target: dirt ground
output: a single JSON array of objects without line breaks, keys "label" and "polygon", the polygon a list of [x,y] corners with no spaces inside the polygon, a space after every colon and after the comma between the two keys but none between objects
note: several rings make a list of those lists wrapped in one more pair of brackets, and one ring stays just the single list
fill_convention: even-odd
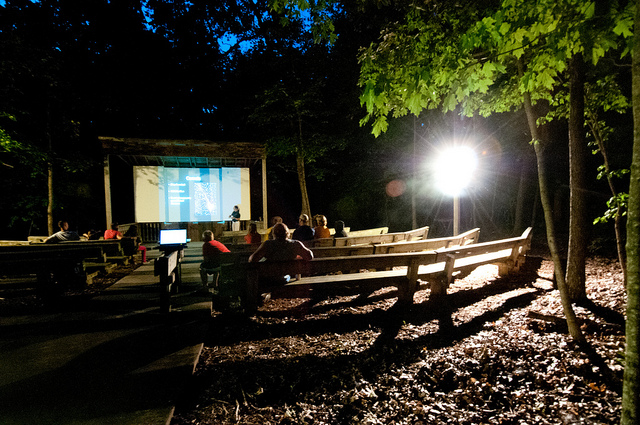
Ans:
[{"label": "dirt ground", "polygon": [[579,350],[566,331],[560,299],[552,283],[552,262],[530,256],[525,270],[511,278],[498,278],[496,266],[484,266],[453,283],[445,300],[429,300],[429,289],[418,291],[413,307],[397,308],[394,288],[383,289],[367,297],[345,296],[320,299],[277,299],[266,302],[252,318],[229,313],[219,314],[212,318],[211,328],[192,383],[177,408],[172,424],[467,424],[606,424],[619,423],[626,295],[617,261],[601,258],[589,260],[587,267],[588,302],[574,307],[592,351]]}]

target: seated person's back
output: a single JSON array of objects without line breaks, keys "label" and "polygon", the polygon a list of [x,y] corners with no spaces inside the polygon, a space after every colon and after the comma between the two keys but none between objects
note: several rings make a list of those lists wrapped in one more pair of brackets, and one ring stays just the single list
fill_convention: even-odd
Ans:
[{"label": "seated person's back", "polygon": [[202,247],[203,259],[202,267],[209,269],[216,268],[220,266],[220,260],[219,256],[221,252],[231,252],[224,244],[214,239],[213,231],[207,230],[203,234],[203,242],[204,242]]},{"label": "seated person's back", "polygon": [[268,261],[283,261],[294,260],[299,257],[304,260],[311,260],[313,257],[313,253],[299,241],[288,239],[289,235],[289,229],[284,223],[278,223],[273,228],[274,239],[265,241],[249,258],[249,262],[257,262],[264,258]]},{"label": "seated person's back", "polygon": [[248,233],[244,236],[244,239],[247,244],[260,244],[262,241],[262,235],[260,235],[257,231],[257,226],[254,222],[249,224],[249,229]]},{"label": "seated person's back", "polygon": [[116,223],[111,223],[111,228],[105,231],[103,236],[105,240],[110,239],[122,239],[123,237],[122,233],[119,230],[119,225]]},{"label": "seated person's back", "polygon": [[69,229],[69,225],[67,221],[59,221],[58,225],[61,230],[48,237],[45,241],[45,243],[56,243],[64,241],[76,241],[81,239],[78,233],[73,231],[67,230]]},{"label": "seated person's back", "polygon": [[340,220],[338,220],[337,222],[336,220],[334,227],[335,229],[334,238],[348,237],[347,233],[344,229],[344,222]]},{"label": "seated person's back", "polygon": [[312,228],[308,225],[309,219],[308,215],[302,214],[299,218],[299,227],[293,231],[292,239],[296,240],[305,241],[314,239],[314,232]]},{"label": "seated person's back", "polygon": [[321,215],[318,218],[317,224],[315,228],[314,229],[314,239],[330,238],[331,236],[330,231],[327,227],[327,220],[325,216]]}]

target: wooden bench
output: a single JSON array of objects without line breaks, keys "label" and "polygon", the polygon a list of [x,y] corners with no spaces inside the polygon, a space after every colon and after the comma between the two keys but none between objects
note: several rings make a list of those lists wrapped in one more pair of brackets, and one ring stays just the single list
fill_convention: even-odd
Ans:
[{"label": "wooden bench", "polygon": [[427,251],[432,251],[455,246],[464,246],[476,243],[478,242],[480,229],[476,228],[455,236],[430,239],[426,238],[419,240],[407,240],[383,244],[376,244],[374,253],[378,254]]},{"label": "wooden bench", "polygon": [[[389,228],[387,227],[378,227],[380,228],[362,229],[364,230],[349,231],[348,233],[353,236],[372,236],[389,233],[388,232]],[[335,233],[335,229],[331,229],[333,230],[332,234]]]},{"label": "wooden bench", "polygon": [[121,239],[98,240],[78,241],[64,241],[54,244],[32,244],[32,246],[66,246],[89,247],[94,246],[101,247],[104,251],[107,257],[107,261],[127,265],[137,253],[139,244],[136,238],[123,238]]},{"label": "wooden bench", "polygon": [[304,242],[306,246],[310,248],[315,247],[346,246],[388,243],[410,240],[415,240],[426,239],[430,227],[426,226],[421,228],[405,232],[388,233],[383,230],[389,228],[370,229],[363,231],[350,232],[348,237],[342,238],[323,238]]},{"label": "wooden bench", "polygon": [[468,273],[481,265],[490,264],[498,265],[498,276],[505,276],[510,273],[519,271],[526,258],[526,254],[530,248],[532,236],[532,228],[528,227],[520,237],[512,238],[461,246],[447,248],[436,251],[438,255],[437,262],[444,263],[443,276],[444,284],[440,291],[445,291],[453,279],[454,272]]},{"label": "wooden bench", "polygon": [[[244,307],[248,311],[256,310],[261,293],[274,291],[281,296],[308,297],[315,290],[326,292],[339,292],[346,289],[360,293],[368,293],[384,287],[394,286],[398,288],[398,300],[403,303],[411,303],[415,292],[419,287],[418,280],[425,281],[430,287],[432,295],[444,295],[456,272],[467,272],[485,264],[498,264],[500,277],[518,270],[524,260],[531,243],[531,228],[529,228],[520,237],[421,252],[358,255],[350,256],[315,258],[309,262],[301,261],[249,263],[245,265],[246,280],[243,298]],[[273,283],[286,275],[293,277],[302,276],[285,283]],[[357,270],[367,270],[367,272],[349,273]],[[238,272],[236,264],[236,277]]]},{"label": "wooden bench", "polygon": [[[61,241],[57,243],[52,243],[48,244],[44,243],[31,243],[27,246],[33,249],[49,249],[53,247],[73,247],[86,248],[94,246],[101,247],[108,256],[113,255],[124,255],[123,245],[122,240],[112,239],[114,240],[66,241]],[[0,249],[5,249],[7,246],[0,246]]]},{"label": "wooden bench", "polygon": [[178,288],[181,283],[181,264],[184,257],[184,250],[181,249],[169,252],[166,252],[155,260],[154,265],[154,276],[159,276],[160,296],[160,311],[167,314],[171,311],[171,294],[177,292]]},{"label": "wooden bench", "polygon": [[[399,242],[337,246],[319,246],[311,248],[315,258],[321,258],[339,256],[364,255],[427,251],[431,251],[442,248],[459,245],[465,245],[477,242],[479,235],[479,227],[459,235],[445,238],[430,239],[406,239]],[[417,237],[414,235],[409,235],[410,238]],[[420,234],[427,234],[422,232]]]},{"label": "wooden bench", "polygon": [[10,250],[10,246],[2,246],[0,252],[0,276],[19,276],[36,275],[36,289],[40,295],[49,296],[61,289],[63,285],[70,287],[84,287],[95,276],[87,272],[85,261],[97,261],[104,260],[105,255],[100,247],[79,248],[75,247],[59,247],[52,245],[45,249],[37,248],[29,248],[29,246],[19,245]]}]

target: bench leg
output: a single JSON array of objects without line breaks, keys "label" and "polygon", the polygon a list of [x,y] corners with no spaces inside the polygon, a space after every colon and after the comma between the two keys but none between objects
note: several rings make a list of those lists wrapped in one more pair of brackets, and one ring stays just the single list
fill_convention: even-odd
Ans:
[{"label": "bench leg", "polygon": [[413,298],[417,288],[417,277],[418,273],[419,265],[418,263],[413,262],[409,265],[407,273],[407,280],[404,285],[398,286],[399,296],[399,301],[404,304],[413,304]]},{"label": "bench leg", "polygon": [[430,296],[439,296],[446,295],[449,284],[448,279],[446,275],[441,275],[435,277],[431,282],[431,292]]},{"label": "bench leg", "polygon": [[258,300],[260,296],[259,289],[259,280],[258,273],[250,272],[247,277],[247,283],[244,289],[244,294],[242,302],[244,310],[249,313],[257,311],[258,306]]},{"label": "bench leg", "polygon": [[160,309],[162,313],[166,314],[170,313],[171,309],[171,294],[172,288],[175,278],[175,273],[161,280],[160,285],[161,290],[160,297]]},{"label": "bench leg", "polygon": [[56,295],[59,291],[59,288],[52,276],[50,271],[46,271],[37,273],[37,277],[36,290],[37,295],[43,299],[49,299]]}]

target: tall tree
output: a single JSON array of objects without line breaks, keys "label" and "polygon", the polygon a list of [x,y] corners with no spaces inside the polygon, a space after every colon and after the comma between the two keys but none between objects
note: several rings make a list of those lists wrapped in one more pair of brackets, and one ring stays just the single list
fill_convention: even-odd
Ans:
[{"label": "tall tree", "polygon": [[585,271],[588,237],[588,233],[584,231],[590,225],[587,214],[587,184],[586,179],[587,145],[585,139],[584,123],[585,119],[584,109],[585,95],[585,66],[582,53],[578,52],[569,60],[570,78],[570,104],[569,129],[569,160],[570,182],[570,215],[566,278],[569,300],[586,300]]},{"label": "tall tree", "polygon": [[[484,115],[521,107],[529,102],[531,106],[545,102],[551,105],[557,88],[561,87],[571,59],[589,48],[589,63],[596,63],[615,43],[618,36],[625,35],[619,20],[628,21],[625,9],[612,2],[597,16],[594,2],[580,0],[559,2],[551,1],[505,0],[490,14],[483,15],[484,10],[474,12],[467,7],[443,6],[436,12],[409,11],[405,23],[387,31],[380,43],[369,48],[362,57],[362,83],[364,90],[362,101],[367,107],[368,115],[365,120],[375,116],[373,131],[377,134],[386,128],[386,117],[391,114],[397,116],[411,112],[415,114],[424,108],[440,107],[446,111],[459,107],[462,113],[470,115],[476,112]],[[549,245],[554,262],[558,281],[564,280],[564,273],[557,246],[551,211],[551,203],[543,200]],[[539,115],[528,113],[532,137]],[[543,150],[534,136],[536,154],[542,154]],[[513,72],[516,64],[521,64],[521,73]],[[572,335],[580,338],[579,329],[573,328]],[[541,186],[541,199],[549,191]],[[545,166],[539,157],[538,166]],[[539,178],[545,173],[539,168]]]},{"label": "tall tree", "polygon": [[[626,425],[636,424],[640,422],[640,340],[639,336],[640,328],[640,43],[635,42],[633,46],[632,65],[632,97],[634,129],[633,134],[634,138],[629,193],[626,252],[628,257],[627,266],[627,287],[626,338],[624,380],[623,389],[621,424]],[[637,30],[640,26],[640,1],[635,1],[634,29],[637,42]]]}]

